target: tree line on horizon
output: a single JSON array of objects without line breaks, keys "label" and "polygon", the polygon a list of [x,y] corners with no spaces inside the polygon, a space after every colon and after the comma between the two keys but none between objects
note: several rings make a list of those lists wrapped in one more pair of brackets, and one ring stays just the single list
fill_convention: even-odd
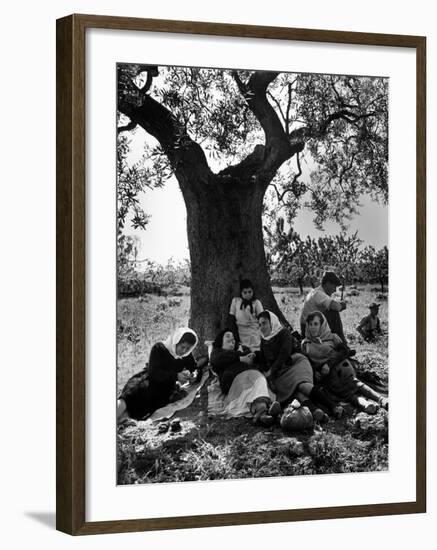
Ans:
[{"label": "tree line on horizon", "polygon": [[[272,286],[296,286],[303,293],[305,287],[314,287],[318,285],[324,271],[329,268],[338,274],[344,285],[359,283],[379,284],[383,293],[388,282],[388,246],[377,249],[371,245],[364,246],[357,232],[349,235],[343,232],[336,235],[326,235],[316,238],[308,236],[303,239],[291,226],[287,231],[284,220],[281,216],[271,228],[264,226],[266,257]],[[147,259],[138,260],[139,238],[123,235],[118,241],[118,275],[126,284],[129,279],[141,277],[146,281],[162,287],[181,285],[191,286],[191,265],[188,259],[177,261],[172,257],[164,264]]]}]

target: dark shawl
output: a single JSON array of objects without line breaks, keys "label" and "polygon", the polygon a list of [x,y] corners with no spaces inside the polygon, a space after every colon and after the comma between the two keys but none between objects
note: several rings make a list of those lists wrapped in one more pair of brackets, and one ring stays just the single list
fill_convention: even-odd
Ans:
[{"label": "dark shawl", "polygon": [[227,394],[236,376],[242,372],[249,370],[259,370],[253,366],[240,361],[240,357],[245,354],[235,350],[226,350],[219,348],[214,348],[210,357],[210,363],[215,373],[217,374],[222,392]]},{"label": "dark shawl", "polygon": [[185,369],[193,371],[198,367],[192,353],[182,358],[176,359],[172,356],[162,342],[158,342],[151,349],[148,366],[144,369],[130,378],[124,387],[120,396],[126,403],[128,414],[133,418],[139,419],[161,407],[168,404],[170,397],[176,386],[177,374]]}]

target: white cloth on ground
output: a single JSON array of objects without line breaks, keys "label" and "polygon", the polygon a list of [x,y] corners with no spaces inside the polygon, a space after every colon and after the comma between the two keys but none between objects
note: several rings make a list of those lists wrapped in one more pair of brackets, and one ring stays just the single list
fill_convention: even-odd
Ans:
[{"label": "white cloth on ground", "polygon": [[153,412],[151,416],[146,420],[156,421],[171,418],[175,412],[186,408],[193,402],[198,392],[204,384],[210,374],[210,370],[206,368],[202,375],[200,382],[187,386],[187,395],[181,399],[172,403],[168,404]]},{"label": "white cloth on ground", "polygon": [[228,418],[242,417],[243,416],[248,417],[252,416],[250,412],[250,404],[256,399],[260,397],[268,397],[272,400],[275,400],[275,395],[268,387],[265,375],[255,369],[245,371],[236,376],[233,382],[228,394],[224,395],[221,391],[218,379],[208,386],[208,413],[211,415],[222,415]]}]

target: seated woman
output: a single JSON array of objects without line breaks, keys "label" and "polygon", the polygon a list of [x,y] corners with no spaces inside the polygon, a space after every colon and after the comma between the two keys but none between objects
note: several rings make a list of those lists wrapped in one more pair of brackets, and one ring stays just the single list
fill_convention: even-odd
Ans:
[{"label": "seated woman", "polygon": [[[376,413],[378,409],[377,403],[387,408],[389,403],[385,398],[357,379],[351,362],[347,360],[349,356],[349,351],[338,335],[332,333],[325,317],[321,312],[316,311],[307,316],[305,338],[301,343],[302,351],[309,359],[315,370],[315,377],[318,373],[324,387],[335,400],[347,401],[364,411],[370,414]],[[369,402],[366,398],[376,401],[376,403]]]},{"label": "seated woman", "polygon": [[121,420],[127,416],[138,420],[151,414],[156,410],[168,404],[177,385],[178,377],[187,378],[189,373],[204,366],[207,362],[207,358],[202,358],[196,363],[192,353],[199,341],[194,331],[186,327],[175,330],[165,341],[154,344],[150,352],[148,367],[131,377],[127,382],[122,391],[117,406],[117,419]]},{"label": "seated woman", "polygon": [[313,367],[316,383],[329,374],[330,367],[345,358],[349,356],[349,351],[340,337],[336,334],[331,332],[327,321],[324,315],[319,311],[314,311],[308,315],[305,327],[305,337],[301,344],[301,352],[308,357]]},{"label": "seated woman", "polygon": [[341,416],[342,408],[337,406],[320,388],[314,386],[312,366],[305,356],[294,352],[292,335],[283,327],[274,313],[267,310],[258,315],[259,325],[262,337],[260,350],[257,354],[256,360],[267,373],[270,388],[275,392],[277,399],[283,408],[295,398],[310,409],[316,422],[325,419],[325,413],[315,406],[316,403],[322,405],[330,412],[336,416]]},{"label": "seated woman", "polygon": [[268,412],[271,400],[265,377],[253,363],[254,354],[248,349],[238,345],[233,333],[230,329],[224,329],[215,338],[210,358],[211,367],[217,375],[222,393],[226,395],[226,409],[231,415],[242,416],[248,413],[253,415],[254,422],[264,425],[272,425],[275,419]]},{"label": "seated woman", "polygon": [[240,296],[232,298],[229,314],[230,326],[237,338],[238,342],[254,351],[259,350],[260,342],[257,315],[263,311],[263,307],[261,303],[255,296],[254,287],[252,283],[249,279],[243,279],[240,284]]}]

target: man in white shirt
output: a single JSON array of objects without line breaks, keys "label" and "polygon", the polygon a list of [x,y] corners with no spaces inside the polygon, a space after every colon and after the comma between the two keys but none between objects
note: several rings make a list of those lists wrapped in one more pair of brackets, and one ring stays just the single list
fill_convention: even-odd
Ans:
[{"label": "man in white shirt", "polygon": [[331,298],[332,294],[336,291],[337,286],[340,286],[341,282],[337,275],[331,271],[326,271],[323,276],[320,286],[312,290],[307,294],[301,314],[300,321],[302,336],[305,337],[305,325],[308,315],[314,311],[320,311],[326,318],[332,332],[338,335],[347,346],[347,342],[343,331],[343,327],[340,315],[340,312],[347,308],[345,301],[339,301]]}]

